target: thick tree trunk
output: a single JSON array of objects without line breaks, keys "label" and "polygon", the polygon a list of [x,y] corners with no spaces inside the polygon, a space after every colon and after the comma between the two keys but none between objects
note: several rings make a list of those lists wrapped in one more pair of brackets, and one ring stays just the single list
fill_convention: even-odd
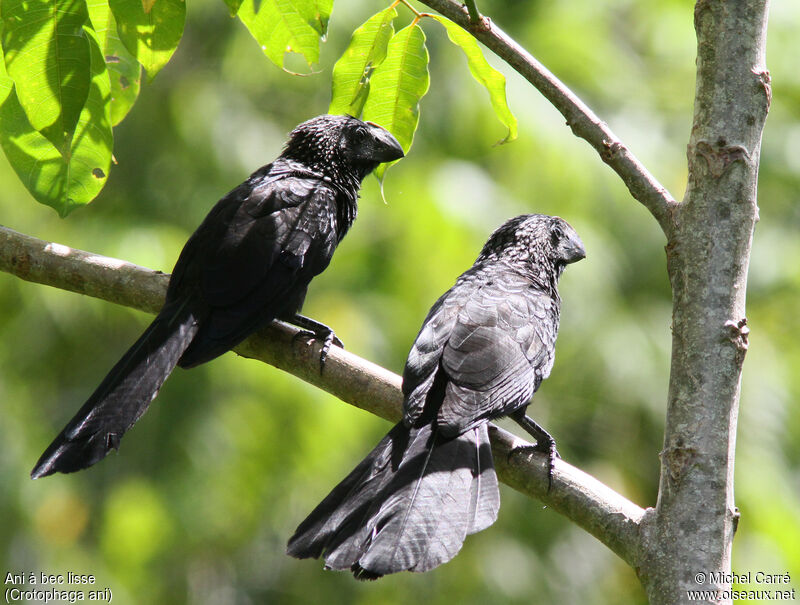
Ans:
[{"label": "thick tree trunk", "polygon": [[729,602],[731,546],[738,518],[733,491],[734,450],[742,366],[749,341],[745,312],[746,279],[754,225],[758,216],[756,193],[761,136],[770,101],[769,75],[764,65],[768,0],[699,0],[694,13],[698,43],[697,76],[694,122],[688,148],[689,180],[684,202],[673,211],[673,227],[667,248],[668,268],[673,294],[673,345],[666,428],[658,503],[642,523],[642,563],[637,570],[653,605],[688,601],[687,590],[714,590],[720,593],[707,601]]}]

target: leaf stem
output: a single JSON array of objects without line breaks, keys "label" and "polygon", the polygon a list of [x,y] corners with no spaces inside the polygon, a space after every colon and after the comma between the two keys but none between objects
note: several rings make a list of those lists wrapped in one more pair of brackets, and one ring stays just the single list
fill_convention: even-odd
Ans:
[{"label": "leaf stem", "polygon": [[432,18],[436,17],[432,13],[420,12],[415,9],[407,0],[395,0],[389,8],[395,8],[399,4],[403,4],[410,10],[414,13],[415,17],[410,26],[414,26],[423,18]]},{"label": "leaf stem", "polygon": [[406,6],[410,10],[414,13],[415,17],[414,24],[421,19],[424,15],[418,11],[406,0],[398,0],[391,6],[393,7],[399,2]]}]

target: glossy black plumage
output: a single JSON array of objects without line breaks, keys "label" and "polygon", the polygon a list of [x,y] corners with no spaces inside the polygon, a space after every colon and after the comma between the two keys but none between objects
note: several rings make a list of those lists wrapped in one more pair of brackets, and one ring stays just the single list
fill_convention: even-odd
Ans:
[{"label": "glossy black plumage", "polygon": [[296,127],[278,159],[254,172],[247,180],[220,200],[186,243],[172,273],[164,307],[148,329],[115,366],[94,393],[43,454],[31,474],[35,478],[58,472],[74,472],[97,462],[118,445],[124,433],[138,420],[176,365],[190,367],[209,361],[238,344],[255,330],[276,318],[292,318],[302,305],[310,280],[328,266],[335,249],[356,218],[358,193],[362,179],[380,163],[402,157],[403,151],[392,135],[380,127],[348,116],[322,115]]},{"label": "glossy black plumage", "polygon": [[350,569],[358,579],[371,579],[400,571],[426,571],[450,560],[460,549],[466,536],[486,528],[495,521],[499,508],[499,492],[489,444],[487,421],[510,414],[528,431],[533,425],[538,447],[554,455],[554,443],[547,433],[523,414],[532,396],[552,369],[560,309],[557,282],[565,266],[586,256],[581,241],[573,229],[559,217],[524,215],[509,221],[492,234],[474,265],[433,305],[410,351],[403,375],[404,417],[365,459],[322,502],[298,528],[288,544],[288,554],[301,558],[324,556],[327,569]]}]

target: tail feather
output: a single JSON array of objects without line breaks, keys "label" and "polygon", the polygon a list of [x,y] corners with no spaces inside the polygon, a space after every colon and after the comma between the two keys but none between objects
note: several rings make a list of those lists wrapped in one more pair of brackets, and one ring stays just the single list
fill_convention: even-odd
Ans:
[{"label": "tail feather", "polygon": [[334,569],[351,569],[358,579],[370,579],[405,570],[427,571],[452,559],[459,551],[467,535],[488,527],[496,518],[499,507],[499,492],[493,466],[486,425],[482,424],[454,438],[443,438],[429,425],[409,430],[399,423],[356,468],[311,514],[300,526],[289,542],[288,553],[300,558],[325,556],[326,567]]},{"label": "tail feather", "polygon": [[489,527],[496,521],[499,511],[500,503],[498,479],[494,468],[490,442],[488,434],[488,425],[484,423],[467,433],[472,435],[477,453],[477,467],[471,487],[471,501],[474,505],[470,515],[471,522],[467,532],[470,535],[481,531]]},{"label": "tail feather", "polygon": [[78,412],[44,452],[31,473],[34,479],[58,472],[69,473],[91,466],[105,457],[112,448],[117,449],[122,436],[145,412],[195,334],[196,326],[192,315],[179,309],[175,311],[165,308],[114,367]]},{"label": "tail feather", "polygon": [[[365,523],[365,517],[375,498],[392,476],[392,471],[386,468],[391,464],[393,451],[402,453],[408,440],[408,431],[401,423],[394,427],[345,479],[341,481],[298,527],[287,546],[287,553],[298,558],[318,558],[325,552],[336,550],[347,550],[341,546],[347,536],[352,537]],[[347,563],[342,567],[333,567],[337,569],[348,569],[352,563]]]}]

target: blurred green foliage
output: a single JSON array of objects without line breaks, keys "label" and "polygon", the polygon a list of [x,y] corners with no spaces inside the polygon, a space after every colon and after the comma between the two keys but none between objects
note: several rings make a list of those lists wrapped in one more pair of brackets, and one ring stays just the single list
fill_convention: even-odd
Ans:
[{"label": "blurred green foliage", "polygon": [[[593,538],[541,505],[504,487],[499,522],[469,539],[455,560],[428,574],[400,574],[369,584],[284,555],[285,542],[297,524],[376,442],[389,425],[268,366],[228,354],[201,368],[176,372],[117,454],[85,472],[31,482],[27,475],[40,453],[150,319],[144,314],[0,275],[0,572],[94,573],[99,587],[111,587],[115,603],[437,604],[506,603],[613,604],[646,602],[633,572]],[[488,57],[508,78],[509,103],[519,120],[519,140],[493,147],[504,134],[485,95],[442,30],[424,23],[431,52],[431,90],[423,100],[414,150],[387,175],[383,205],[375,178],[365,182],[358,220],[327,271],[311,287],[305,312],[335,327],[350,350],[398,372],[428,307],[473,260],[490,230],[512,215],[529,211],[558,214],[573,224],[585,241],[588,259],[568,269],[562,281],[563,311],[556,366],[529,410],[556,438],[562,455],[641,505],[655,504],[669,365],[671,308],[661,233],[655,222],[586,144],[572,136],[560,115],[508,67]],[[98,200],[64,220],[34,204],[4,159],[0,161],[2,223],[30,235],[168,271],[188,236],[220,196],[278,153],[289,129],[328,108],[332,65],[345,49],[354,29],[383,6],[367,0],[336,0],[318,75],[295,78],[272,65],[222,2],[198,0],[189,7],[184,37],[172,60],[152,83],[143,84],[137,105],[116,131],[116,163]],[[800,77],[800,4],[793,0],[773,0],[768,51],[774,93],[761,158],[760,211],[750,271],[748,318],[752,331],[742,388],[736,467],[736,501],[743,514],[734,545],[734,571],[790,572],[793,586],[800,587],[800,366],[798,295],[800,288]],[[686,186],[685,147],[691,126],[694,66],[692,1],[576,0],[562,2],[482,0],[479,7],[576,91],[612,127],[678,199]]]}]

